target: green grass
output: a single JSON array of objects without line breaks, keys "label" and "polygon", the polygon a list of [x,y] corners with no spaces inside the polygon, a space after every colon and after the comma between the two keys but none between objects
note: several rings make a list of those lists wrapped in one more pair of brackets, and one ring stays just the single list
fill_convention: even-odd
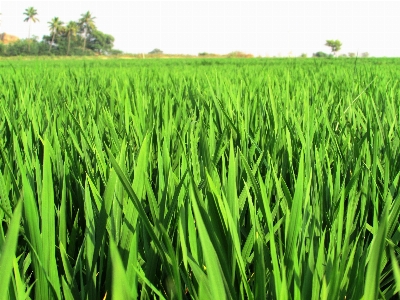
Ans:
[{"label": "green grass", "polygon": [[400,292],[400,195],[399,190],[400,168],[400,59],[213,59],[171,60],[60,60],[0,61],[0,218],[0,299],[7,299],[362,299],[392,299]]}]

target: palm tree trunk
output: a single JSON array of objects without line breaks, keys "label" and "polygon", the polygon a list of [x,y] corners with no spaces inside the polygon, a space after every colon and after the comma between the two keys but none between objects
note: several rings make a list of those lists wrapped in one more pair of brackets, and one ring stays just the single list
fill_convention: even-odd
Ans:
[{"label": "palm tree trunk", "polygon": [[29,21],[28,34],[28,51],[30,54],[30,34],[31,26],[31,22],[29,19],[28,23]]},{"label": "palm tree trunk", "polygon": [[49,50],[50,53],[52,46],[54,42],[55,33],[53,33],[53,35]]},{"label": "palm tree trunk", "polygon": [[85,29],[85,33],[84,44],[83,50],[85,53],[86,44],[87,34],[86,27]]},{"label": "palm tree trunk", "polygon": [[67,57],[69,55],[70,47],[70,35],[68,35],[68,42],[67,53]]}]

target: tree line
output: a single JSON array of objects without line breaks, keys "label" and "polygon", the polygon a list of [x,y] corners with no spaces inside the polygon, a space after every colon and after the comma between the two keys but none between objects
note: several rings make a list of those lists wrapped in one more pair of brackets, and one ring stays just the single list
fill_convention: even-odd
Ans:
[{"label": "tree line", "polygon": [[[60,55],[65,56],[96,55],[121,54],[123,51],[113,49],[114,39],[112,35],[104,33],[97,29],[95,22],[95,17],[88,11],[82,15],[78,21],[70,21],[66,24],[57,17],[55,17],[48,23],[49,27],[49,35],[44,35],[40,41],[37,36],[31,37],[31,27],[33,23],[39,22],[37,10],[33,7],[28,7],[23,14],[25,17],[24,22],[28,22],[28,38],[19,40],[9,44],[5,44],[0,41],[0,56],[39,55]],[[328,54],[321,51],[312,54],[313,57],[335,57],[342,47],[342,43],[338,40],[327,40],[325,46],[331,48],[332,54]],[[155,49],[148,54],[161,54],[163,53],[160,49]],[[360,55],[365,58],[369,56],[368,52],[365,52]],[[348,57],[355,57],[356,53],[349,53]],[[199,53],[199,56],[205,56],[210,54],[204,53]],[[341,54],[340,57],[347,57],[347,54]],[[301,54],[301,57],[307,57],[307,54]]]},{"label": "tree line", "polygon": [[25,17],[24,22],[28,22],[28,38],[19,40],[9,44],[0,43],[0,56],[37,55],[56,55],[69,56],[92,55],[101,54],[105,55],[112,54],[119,54],[123,52],[113,48],[115,38],[112,35],[104,33],[97,29],[95,22],[95,17],[88,11],[82,15],[78,21],[70,21],[66,24],[56,16],[48,22],[49,28],[49,35],[44,35],[41,40],[36,36],[31,36],[31,27],[34,23],[39,22],[37,10],[33,7],[28,7],[23,14]]},{"label": "tree line", "polygon": [[[335,57],[337,56],[337,52],[341,50],[342,44],[339,40],[326,40],[325,46],[330,47],[331,49],[332,54],[328,54],[321,51],[314,53],[313,52],[313,57],[329,57],[327,58]],[[353,52],[351,52],[347,54],[349,55],[343,54],[339,55],[339,57],[355,57],[359,55]],[[360,56],[365,58],[370,56],[368,52],[363,52]]]}]

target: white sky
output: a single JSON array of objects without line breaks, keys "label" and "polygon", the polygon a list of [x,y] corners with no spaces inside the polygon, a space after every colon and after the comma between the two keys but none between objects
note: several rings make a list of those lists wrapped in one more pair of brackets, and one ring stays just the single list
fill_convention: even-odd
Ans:
[{"label": "white sky", "polygon": [[330,48],[324,46],[326,39],[339,39],[344,45],[339,53],[358,52],[369,52],[371,56],[400,56],[400,1],[241,1],[87,1],[67,1],[63,0],[41,1],[0,1],[1,23],[0,31],[26,38],[28,34],[28,24],[23,22],[25,9],[31,6],[37,9],[40,22],[33,24],[31,34],[41,37],[49,32],[47,22],[57,16],[65,23],[72,20],[77,21],[84,12],[89,11],[96,17],[95,21],[98,29],[115,37],[115,48],[131,53],[146,53],[156,48],[168,53],[197,54],[201,52],[224,54],[234,51],[241,51],[263,56],[297,56],[303,53],[311,54],[318,51],[330,52]]}]

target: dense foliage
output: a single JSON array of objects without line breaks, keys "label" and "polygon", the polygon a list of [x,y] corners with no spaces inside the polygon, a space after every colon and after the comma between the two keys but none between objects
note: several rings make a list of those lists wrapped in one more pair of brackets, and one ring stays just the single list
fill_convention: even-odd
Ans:
[{"label": "dense foliage", "polygon": [[[49,52],[49,47],[52,41],[53,36],[43,36],[42,40],[40,41],[36,39],[23,39],[13,43],[6,45],[0,42],[0,56],[46,56],[50,55],[55,56],[64,56],[69,55],[74,56],[103,54],[118,54],[122,52],[113,48],[114,38],[112,35],[106,34],[98,30],[94,30],[88,35],[87,39],[86,50],[83,50],[82,46],[83,42],[83,37],[79,35],[69,37],[67,32],[63,32],[54,37],[54,44]],[[68,51],[68,43],[70,43],[70,51]]]},{"label": "dense foliage", "polygon": [[112,48],[115,40],[113,36],[102,32],[96,28],[95,21],[96,17],[92,16],[90,11],[85,12],[78,21],[70,21],[66,24],[57,17],[48,22],[50,34],[47,37],[45,34],[40,42],[37,36],[31,37],[30,35],[32,23],[39,22],[37,10],[30,6],[24,13],[25,17],[24,22],[29,22],[29,29],[28,38],[21,40],[13,41],[9,43],[4,43],[0,42],[0,56],[41,56],[45,55],[70,56],[85,56],[97,54],[98,55],[121,54],[122,51]]},{"label": "dense foliage", "polygon": [[400,61],[384,59],[251,59],[205,59],[179,60],[140,60],[0,61],[0,154],[0,275],[0,299],[127,299],[131,298],[218,299],[389,299],[400,291],[399,246],[400,110]]}]

